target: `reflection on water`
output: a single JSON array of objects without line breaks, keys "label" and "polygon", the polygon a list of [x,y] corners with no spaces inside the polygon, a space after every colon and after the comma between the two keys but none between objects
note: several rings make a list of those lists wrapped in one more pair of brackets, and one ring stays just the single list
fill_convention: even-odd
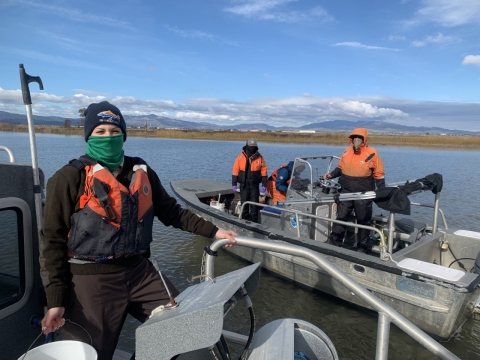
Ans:
[{"label": "reflection on water", "polygon": [[[266,272],[262,272],[259,291],[252,297],[257,321],[257,329],[269,321],[289,317],[306,320],[321,328],[333,341],[341,359],[371,359],[375,357],[377,317],[329,296],[311,292],[275,277]],[[480,167],[471,165],[478,163],[480,151],[451,151],[375,146],[385,164],[387,183],[418,178],[437,171],[444,176],[444,190],[441,196],[441,207],[447,218],[449,227],[480,231],[480,191],[471,187],[480,176]],[[159,175],[167,191],[172,194],[169,184],[172,180],[192,178],[205,178],[230,183],[233,161],[245,143],[237,142],[128,138],[125,144],[125,154],[143,157]],[[153,229],[155,239],[151,252],[156,255],[163,271],[181,291],[189,285],[186,280],[187,274],[199,275],[202,249],[210,243],[208,239],[163,226],[158,221]],[[85,142],[81,136],[41,135],[37,136],[39,166],[44,170],[47,179],[61,166],[84,152]],[[326,155],[340,155],[344,148],[340,146],[273,144],[259,143],[259,150],[265,158],[270,173],[279,166],[299,156]],[[478,359],[480,348],[477,335],[480,331],[480,320],[467,321],[456,337],[444,345],[462,359]],[[392,325],[388,359],[433,359],[432,355],[394,326]],[[30,163],[30,153],[27,134],[0,133],[0,145],[7,146],[14,152],[17,162]],[[247,335],[249,327],[248,315],[241,302],[228,316],[226,328]],[[216,261],[216,273],[220,274],[242,267],[244,263],[221,252]],[[120,346],[128,350],[134,350],[134,330],[139,324],[129,317],[121,337]],[[415,197],[413,201],[431,203],[434,198],[425,194],[425,198]],[[423,210],[418,210],[419,215],[430,221],[430,213]],[[5,153],[0,153],[0,161],[8,161]]]}]

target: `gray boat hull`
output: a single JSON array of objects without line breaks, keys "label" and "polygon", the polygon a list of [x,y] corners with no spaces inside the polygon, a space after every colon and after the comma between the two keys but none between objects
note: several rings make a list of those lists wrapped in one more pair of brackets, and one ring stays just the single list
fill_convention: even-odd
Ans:
[{"label": "gray boat hull", "polygon": [[[200,202],[197,195],[228,191],[228,185],[204,180],[172,181],[172,189],[186,204],[191,211],[222,228],[235,230],[238,235],[274,241],[285,241],[313,249],[323,254],[335,265],[415,324],[425,331],[439,338],[449,338],[472,314],[480,296],[479,281],[477,274],[466,273],[461,281],[453,282],[407,271],[399,267],[392,261],[384,261],[369,255],[357,253],[350,250],[331,246],[314,240],[294,238],[280,230],[236,218],[231,215]],[[238,246],[234,246],[225,250],[235,256],[253,263],[260,262],[263,268],[283,278],[288,279],[309,288],[324,292],[367,309],[368,305],[308,260],[283,254]],[[437,244],[438,240],[434,238],[423,240],[408,248],[410,253],[409,257],[415,258],[415,252],[420,253],[433,242]],[[400,261],[404,256],[395,254],[394,258]],[[480,248],[480,239],[469,240],[474,241]],[[438,236],[457,236],[452,234],[438,234]]]}]

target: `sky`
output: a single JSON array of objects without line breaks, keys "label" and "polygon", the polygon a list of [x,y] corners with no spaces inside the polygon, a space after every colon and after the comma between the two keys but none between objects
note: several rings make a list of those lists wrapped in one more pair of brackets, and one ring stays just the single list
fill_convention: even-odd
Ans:
[{"label": "sky", "polygon": [[77,118],[79,109],[91,103],[106,100],[118,106],[124,115],[153,114],[182,120],[220,124],[265,123],[275,126],[297,126],[331,120],[377,120],[407,125],[476,131],[480,131],[480,0],[202,0],[120,0],[116,1],[20,0],[0,0],[0,110],[24,114],[18,68],[21,62],[29,75],[41,77],[44,85],[42,92],[36,83],[30,83],[34,114]]}]

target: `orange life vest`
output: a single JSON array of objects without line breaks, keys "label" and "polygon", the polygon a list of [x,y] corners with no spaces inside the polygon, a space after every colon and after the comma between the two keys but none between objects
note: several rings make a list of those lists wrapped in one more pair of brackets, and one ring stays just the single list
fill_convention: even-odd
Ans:
[{"label": "orange life vest", "polygon": [[[286,192],[284,192],[277,190],[276,186],[276,182],[278,175],[278,171],[283,168],[287,168],[289,164],[284,164],[278,168],[272,173],[268,179],[267,184],[267,189],[274,203],[275,204],[276,204],[280,201],[284,201],[286,198]],[[289,179],[284,183],[288,186],[289,182],[290,184],[290,179]]]},{"label": "orange life vest", "polygon": [[71,216],[71,228],[67,245],[69,251],[68,256],[72,258],[99,262],[146,252],[152,240],[152,227],[154,215],[151,186],[148,177],[146,164],[138,164],[133,167],[133,173],[129,188],[127,188],[119,182],[110,171],[97,163],[84,165],[86,174],[84,194],[80,198],[80,210]]}]

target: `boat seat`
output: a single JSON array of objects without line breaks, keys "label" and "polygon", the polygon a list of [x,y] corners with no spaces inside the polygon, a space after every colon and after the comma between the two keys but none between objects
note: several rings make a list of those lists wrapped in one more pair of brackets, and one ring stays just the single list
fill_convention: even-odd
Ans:
[{"label": "boat seat", "polygon": [[409,218],[400,218],[395,220],[395,230],[405,234],[409,234],[410,238],[403,240],[410,243],[416,242],[419,236],[419,233],[423,233],[425,231],[427,224],[422,222],[416,221]]}]

